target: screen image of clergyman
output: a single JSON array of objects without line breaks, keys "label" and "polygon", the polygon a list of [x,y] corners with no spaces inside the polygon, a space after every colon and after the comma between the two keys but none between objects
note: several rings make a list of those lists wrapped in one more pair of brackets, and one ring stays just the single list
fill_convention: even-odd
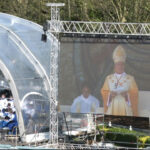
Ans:
[{"label": "screen image of clergyman", "polygon": [[[130,76],[135,82],[138,88],[138,91],[150,91],[150,84],[146,81],[150,80],[150,41],[125,40],[121,40],[117,39],[116,40],[108,39],[102,39],[104,40],[96,39],[98,40],[93,39],[87,40],[89,39],[82,40],[73,38],[75,39],[68,42],[61,42],[60,60],[59,83],[59,101],[60,105],[69,105],[71,106],[74,100],[77,96],[81,95],[81,89],[82,83],[86,81],[90,87],[92,95],[97,98],[100,102],[100,107],[105,107],[105,111],[106,113],[107,102],[105,106],[102,96],[103,97],[100,91],[102,88],[107,77],[108,76],[114,73],[114,68],[115,66],[113,58],[113,52],[118,46],[122,46],[125,51],[126,55],[126,60],[124,66],[124,72]],[[133,106],[131,107],[137,107],[137,110],[134,110],[135,112],[132,112],[132,115],[138,115],[138,106]],[[127,104],[128,106],[132,105],[132,102]],[[138,101],[137,104],[138,105]]]},{"label": "screen image of clergyman", "polygon": [[114,73],[106,77],[104,84],[101,90],[102,97],[104,102],[104,111],[106,114],[113,115],[130,116],[135,115],[133,116],[138,116],[138,112],[137,108],[138,102],[138,88],[136,84],[135,80],[133,76],[127,74],[125,71],[126,53],[124,48],[120,45],[118,45],[115,49],[113,53],[114,67]]}]

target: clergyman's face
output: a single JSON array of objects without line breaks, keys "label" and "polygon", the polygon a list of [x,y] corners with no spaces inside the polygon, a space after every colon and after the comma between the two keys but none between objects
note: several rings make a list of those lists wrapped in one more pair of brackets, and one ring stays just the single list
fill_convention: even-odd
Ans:
[{"label": "clergyman's face", "polygon": [[115,73],[116,73],[120,74],[124,72],[124,68],[125,64],[122,62],[119,62],[115,63],[114,69]]},{"label": "clergyman's face", "polygon": [[90,89],[87,87],[83,87],[82,92],[82,93],[85,98],[89,98],[88,97],[90,94]]}]

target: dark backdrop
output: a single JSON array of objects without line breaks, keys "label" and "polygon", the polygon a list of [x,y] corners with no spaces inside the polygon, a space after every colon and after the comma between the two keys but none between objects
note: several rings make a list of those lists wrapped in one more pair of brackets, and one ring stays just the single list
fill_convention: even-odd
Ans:
[{"label": "dark backdrop", "polygon": [[[83,82],[87,82],[90,86],[93,95],[97,97],[101,101],[101,100],[100,90],[102,87],[106,76],[113,73],[113,66],[114,66],[112,58],[112,54],[117,45],[122,45],[126,51],[127,57],[125,69],[126,73],[127,73],[135,77],[135,79],[140,90],[146,91],[150,91],[150,82],[149,84],[150,78],[150,41],[146,40],[135,40],[127,39],[129,40],[121,39],[109,39],[87,38],[68,38],[64,37],[66,38],[61,38],[61,46],[59,68],[59,100],[60,104],[68,105],[72,104],[74,98],[80,95],[80,89]],[[103,105],[101,102],[101,106]]]}]

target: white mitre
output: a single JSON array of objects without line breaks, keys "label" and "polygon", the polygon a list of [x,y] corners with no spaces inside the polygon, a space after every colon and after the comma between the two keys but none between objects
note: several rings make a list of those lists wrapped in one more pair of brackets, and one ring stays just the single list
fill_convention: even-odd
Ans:
[{"label": "white mitre", "polygon": [[113,57],[114,63],[121,62],[125,62],[126,60],[126,53],[124,49],[121,45],[118,45],[115,49],[113,53]]}]

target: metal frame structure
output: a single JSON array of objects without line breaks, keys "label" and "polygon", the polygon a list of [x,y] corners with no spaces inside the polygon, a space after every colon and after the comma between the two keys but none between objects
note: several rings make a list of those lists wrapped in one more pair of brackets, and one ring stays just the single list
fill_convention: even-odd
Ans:
[{"label": "metal frame structure", "polygon": [[[51,40],[50,61],[50,81],[51,85],[50,92],[50,123],[49,130],[50,128],[49,137],[49,143],[52,144],[57,144],[58,142],[58,121],[57,110],[57,106],[58,86],[58,56],[60,48],[60,44],[59,41],[57,45],[55,41],[58,40],[54,37],[52,37]],[[46,5],[51,7],[51,24],[57,28],[59,24],[58,23],[60,19],[60,11],[59,7],[65,5],[62,3],[57,4],[51,3],[49,3]],[[50,27],[49,25],[50,29],[47,31],[51,33],[51,25]]]},{"label": "metal frame structure", "polygon": [[[59,35],[60,33],[71,34],[80,34],[84,35],[88,34],[93,35],[91,34],[98,35],[103,35],[107,37],[107,35],[112,35],[116,36],[121,35],[126,36],[127,39],[131,36],[145,36],[149,38],[150,38],[150,23],[119,23],[101,22],[97,22],[77,21],[60,21],[60,6],[64,6],[64,4],[62,3],[49,3],[46,5],[51,7],[51,20],[47,21],[48,25],[48,32],[51,33],[55,35]],[[59,48],[60,43],[58,41],[58,46],[54,46],[53,43],[54,43],[52,40],[52,45],[50,53],[50,76],[51,88],[50,111],[50,143],[53,145],[58,144],[58,129],[57,109],[57,104],[58,84],[58,55],[60,47]]]},{"label": "metal frame structure", "polygon": [[[44,83],[45,88],[46,88],[48,91],[50,86],[50,82],[49,78],[40,62],[38,60],[29,49],[26,44],[22,41],[18,35],[10,29],[9,28],[2,25],[0,25],[0,29],[5,30],[7,33],[9,37],[14,43],[18,48],[21,53],[23,53],[35,68],[41,77],[45,78]],[[0,67],[3,72],[4,75],[8,82],[10,86],[11,92],[12,90],[13,96],[15,101],[14,101],[16,108],[16,112],[18,120],[19,124],[18,122],[20,134],[21,138],[22,136],[22,141],[26,141],[25,136],[25,131],[24,122],[22,117],[21,108],[19,102],[20,102],[19,99],[20,99],[18,93],[18,89],[17,91],[16,85],[12,76],[10,72],[3,62],[1,60],[0,62]]]},{"label": "metal frame structure", "polygon": [[51,42],[50,60],[50,65],[51,63],[50,70],[50,81],[51,85],[50,92],[50,124],[49,129],[50,127],[50,131],[49,138],[50,136],[50,141],[51,145],[53,143],[58,143],[58,126],[57,109],[57,104],[58,88],[58,57],[60,46],[58,41],[58,44],[56,44],[56,38],[54,37],[52,37]]},{"label": "metal frame structure", "polygon": [[81,34],[97,34],[114,35],[118,35],[135,36],[150,36],[150,23],[119,23],[101,22],[93,22],[75,21],[59,21],[55,22],[49,21],[50,27],[50,32],[55,33],[64,33]]}]

